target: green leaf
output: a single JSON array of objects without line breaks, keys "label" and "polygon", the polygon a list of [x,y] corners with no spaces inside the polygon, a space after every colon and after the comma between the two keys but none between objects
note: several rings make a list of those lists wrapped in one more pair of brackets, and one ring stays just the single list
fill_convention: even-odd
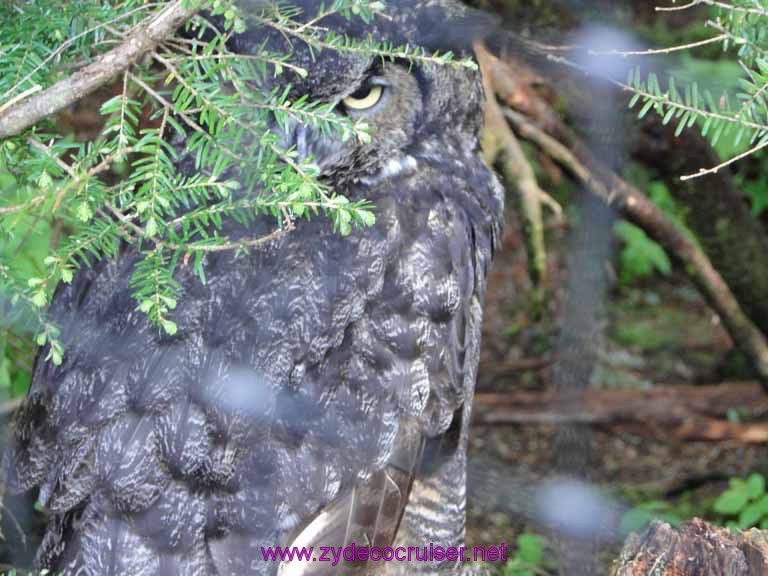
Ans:
[{"label": "green leaf", "polygon": [[4,347],[3,345],[3,349],[0,349],[0,389],[6,391],[11,388],[11,382],[12,384],[10,369],[10,362],[8,358],[5,353]]},{"label": "green leaf", "polygon": [[177,325],[173,321],[167,320],[162,320],[162,326],[166,333],[172,336],[177,333]]},{"label": "green leaf", "polygon": [[49,355],[50,360],[52,361],[54,365],[59,366],[63,363],[63,358],[61,352],[55,349],[52,349]]},{"label": "green leaf", "polygon": [[52,185],[53,181],[51,177],[45,169],[40,175],[37,181],[37,184],[40,189],[45,190],[49,188]]},{"label": "green leaf", "polygon": [[350,235],[352,231],[352,227],[350,223],[347,221],[340,221],[339,224],[339,232],[342,236],[346,236]]},{"label": "green leaf", "polygon": [[517,537],[517,556],[524,562],[531,565],[538,565],[542,562],[544,551],[544,547],[545,541],[541,536],[533,534],[524,533]]},{"label": "green leaf", "polygon": [[167,307],[168,309],[173,310],[177,307],[177,300],[174,298],[169,297],[165,296],[161,296],[161,298],[164,303]]},{"label": "green leaf", "polygon": [[756,503],[760,508],[762,515],[763,516],[768,517],[768,495],[763,495]]},{"label": "green leaf", "polygon": [[76,213],[78,219],[82,222],[88,222],[93,217],[93,213],[90,207],[87,202],[81,202],[78,206]]},{"label": "green leaf", "polygon": [[657,512],[664,511],[668,510],[670,506],[668,502],[660,500],[649,500],[638,505],[638,508],[649,511],[653,512]]},{"label": "green leaf", "polygon": [[627,284],[637,279],[648,277],[654,273],[669,274],[671,270],[671,262],[663,248],[647,236],[643,230],[625,221],[621,221],[616,225],[615,230],[617,236],[625,242],[621,255],[621,270],[620,275],[622,283]]},{"label": "green leaf", "polygon": [[147,236],[152,237],[156,237],[158,230],[158,224],[157,220],[152,216],[146,223],[146,232]]},{"label": "green leaf", "polygon": [[44,308],[47,303],[47,297],[44,291],[39,291],[34,293],[31,299],[33,304],[40,308]]},{"label": "green leaf", "polygon": [[357,214],[364,226],[370,227],[376,224],[376,217],[374,213],[370,211],[366,210],[358,210]]},{"label": "green leaf", "polygon": [[672,119],[674,115],[676,110],[675,108],[670,106],[662,121],[664,125],[668,124]]},{"label": "green leaf", "polygon": [[765,479],[760,473],[752,473],[747,480],[747,491],[750,499],[756,499],[765,494]]},{"label": "green leaf", "polygon": [[740,528],[745,529],[751,527],[756,526],[763,516],[762,507],[757,503],[750,503],[740,511],[738,523]]},{"label": "green leaf", "polygon": [[639,112],[638,117],[639,119],[643,119],[654,105],[655,103],[654,99],[650,99],[646,101],[646,102]]},{"label": "green leaf", "polygon": [[714,504],[714,510],[720,514],[733,515],[740,513],[749,500],[747,491],[745,485],[744,489],[736,489],[732,488],[726,491],[717,498]]}]

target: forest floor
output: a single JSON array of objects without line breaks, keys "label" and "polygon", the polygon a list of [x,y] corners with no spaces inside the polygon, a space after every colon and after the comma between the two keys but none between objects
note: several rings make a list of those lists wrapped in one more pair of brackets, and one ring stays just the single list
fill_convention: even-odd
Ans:
[{"label": "forest floor", "polygon": [[[731,347],[729,337],[696,291],[674,272],[667,278],[656,278],[636,286],[615,288],[607,293],[597,362],[589,386],[599,389],[643,389],[660,386],[717,384],[722,381],[743,379],[745,375],[723,372]],[[638,435],[626,427],[606,425],[589,427],[591,450],[588,481],[626,510],[642,504],[683,519],[711,514],[712,502],[727,486],[728,478],[764,470],[768,447],[758,444],[682,440],[662,425]],[[516,536],[523,532],[548,533],[530,514],[535,488],[555,474],[557,426],[550,424],[487,425],[474,418],[470,448],[468,542],[469,546],[514,546]],[[552,349],[558,330],[558,302],[563,298],[554,287],[553,304],[534,320],[526,264],[518,226],[514,219],[508,223],[503,249],[496,258],[486,301],[483,350],[478,380],[478,392],[506,393],[522,390],[543,395],[552,390]],[[563,230],[550,234],[552,287],[561,286]],[[625,535],[618,532],[605,548],[607,560],[617,554]],[[496,483],[489,489],[483,475],[494,473]]]}]

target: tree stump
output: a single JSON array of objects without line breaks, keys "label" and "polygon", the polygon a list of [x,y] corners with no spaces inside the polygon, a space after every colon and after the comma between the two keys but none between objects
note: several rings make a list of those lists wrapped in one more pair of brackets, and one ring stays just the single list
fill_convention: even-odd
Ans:
[{"label": "tree stump", "polygon": [[756,529],[740,532],[713,526],[700,519],[694,519],[676,528],[662,522],[655,522],[640,534],[633,534],[628,537],[613,572],[614,576],[756,576],[768,575],[768,533]]}]

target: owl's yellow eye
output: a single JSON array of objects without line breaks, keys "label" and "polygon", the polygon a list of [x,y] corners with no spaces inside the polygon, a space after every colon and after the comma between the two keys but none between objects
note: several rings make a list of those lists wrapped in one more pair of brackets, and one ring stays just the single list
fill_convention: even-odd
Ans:
[{"label": "owl's yellow eye", "polygon": [[384,87],[380,85],[369,85],[342,100],[343,105],[349,110],[356,111],[364,111],[373,108],[382,98],[384,91]]}]

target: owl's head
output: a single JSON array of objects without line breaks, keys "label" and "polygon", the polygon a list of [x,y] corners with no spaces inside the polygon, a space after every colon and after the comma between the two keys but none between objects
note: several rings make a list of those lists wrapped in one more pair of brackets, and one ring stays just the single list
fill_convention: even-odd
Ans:
[{"label": "owl's head", "polygon": [[[302,158],[311,157],[321,170],[321,177],[336,185],[363,179],[369,181],[392,176],[397,167],[419,146],[433,146],[437,151],[445,141],[460,142],[465,146],[475,146],[482,121],[482,87],[477,70],[469,67],[403,59],[390,60],[353,50],[317,49],[276,29],[260,28],[247,31],[231,40],[233,52],[252,53],[264,48],[292,54],[291,61],[309,71],[306,78],[283,74],[269,78],[266,89],[290,87],[292,99],[304,96],[333,106],[336,114],[365,122],[369,127],[370,141],[362,142],[356,138],[343,139],[339,134],[324,132],[294,119],[280,130],[283,146],[294,147]],[[427,53],[451,51],[459,58],[471,54],[473,41],[490,27],[488,18],[451,0],[388,0],[383,10],[368,23],[359,18],[346,19],[337,14],[315,21],[321,3],[316,0],[293,0],[290,4],[302,10],[297,20],[310,21],[331,31],[357,39],[372,39],[388,45],[422,47]]]}]

